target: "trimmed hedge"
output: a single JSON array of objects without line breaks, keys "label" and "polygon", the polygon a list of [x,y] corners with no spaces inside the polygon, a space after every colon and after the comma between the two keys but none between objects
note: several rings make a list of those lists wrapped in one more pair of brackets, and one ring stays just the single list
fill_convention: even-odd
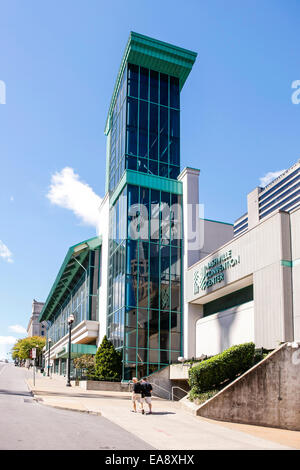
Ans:
[{"label": "trimmed hedge", "polygon": [[255,345],[251,342],[234,346],[211,358],[203,361],[189,370],[189,382],[193,394],[198,394],[217,388],[224,382],[228,380],[232,381],[237,375],[246,371],[253,365],[254,361]]}]

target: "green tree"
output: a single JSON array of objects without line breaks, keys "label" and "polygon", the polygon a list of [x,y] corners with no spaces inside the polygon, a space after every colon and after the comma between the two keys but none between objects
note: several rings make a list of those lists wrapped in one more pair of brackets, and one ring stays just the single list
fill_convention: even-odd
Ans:
[{"label": "green tree", "polygon": [[42,350],[45,345],[46,341],[45,337],[36,336],[27,337],[22,339],[17,340],[15,344],[12,349],[12,358],[15,359],[24,360],[30,358],[30,353],[31,349],[36,348],[36,352],[37,358],[42,352]]},{"label": "green tree", "polygon": [[96,377],[101,380],[120,379],[121,375],[122,365],[122,357],[121,353],[116,350],[111,342],[107,339],[106,335],[105,335],[101,344],[99,347],[95,356],[95,367]]}]

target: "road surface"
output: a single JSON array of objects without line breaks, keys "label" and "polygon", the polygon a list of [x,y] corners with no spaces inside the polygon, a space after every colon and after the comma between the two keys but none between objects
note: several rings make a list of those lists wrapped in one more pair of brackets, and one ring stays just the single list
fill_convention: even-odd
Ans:
[{"label": "road surface", "polygon": [[44,406],[33,400],[24,379],[30,373],[24,368],[20,368],[13,365],[0,362],[0,450],[73,450],[133,450],[154,449],[150,445],[122,428],[103,417],[70,411],[60,410]]}]

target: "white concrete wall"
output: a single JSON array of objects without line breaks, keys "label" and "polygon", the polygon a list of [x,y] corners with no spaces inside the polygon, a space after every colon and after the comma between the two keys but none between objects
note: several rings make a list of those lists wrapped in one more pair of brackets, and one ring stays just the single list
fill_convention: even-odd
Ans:
[{"label": "white concrete wall", "polygon": [[101,262],[101,272],[99,294],[99,333],[97,343],[99,346],[105,334],[106,334],[107,322],[107,308],[108,278],[108,262],[109,240],[109,198],[107,193],[104,199],[100,208],[98,234],[102,236],[101,257],[100,264]]},{"label": "white concrete wall", "polygon": [[[186,301],[203,304],[237,290],[253,282],[254,288],[254,319],[255,323],[254,338],[257,347],[276,348],[280,342],[293,340],[292,285],[291,269],[282,262],[291,260],[290,227],[290,217],[288,213],[282,212],[277,212],[240,236],[235,238],[189,269],[185,277],[185,283]],[[195,294],[193,290],[194,272],[228,250],[232,250],[232,257],[240,256],[240,262],[235,266],[224,271],[224,280]]]},{"label": "white concrete wall", "polygon": [[201,249],[199,259],[203,258],[211,253],[221,246],[233,239],[234,234],[233,231],[233,225],[225,223],[204,219],[200,220],[200,225],[203,224],[204,239],[204,243]]},{"label": "white concrete wall", "polygon": [[300,340],[300,209],[296,209],[298,210],[293,211],[290,216],[291,220],[291,231],[292,253],[292,257],[293,265],[292,269],[293,285],[292,284],[293,292],[293,316],[294,340]]},{"label": "white concrete wall", "polygon": [[232,345],[239,344],[246,342],[254,341],[254,302],[252,301],[242,305],[232,308],[223,311],[203,318],[197,321],[195,334],[196,338],[196,357],[200,357],[202,354],[213,355],[220,353]]}]

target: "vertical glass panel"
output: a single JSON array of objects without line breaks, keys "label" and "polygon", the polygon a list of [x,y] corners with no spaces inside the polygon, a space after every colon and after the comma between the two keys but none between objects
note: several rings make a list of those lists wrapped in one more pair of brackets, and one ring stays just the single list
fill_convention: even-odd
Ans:
[{"label": "vertical glass panel", "polygon": [[163,107],[160,107],[160,135],[162,134],[167,136],[168,134],[168,109]]},{"label": "vertical glass panel", "polygon": [[176,77],[170,77],[170,106],[174,108],[178,108],[179,110],[179,101],[180,97],[179,88],[179,79]]},{"label": "vertical glass panel", "polygon": [[160,217],[161,221],[160,226],[160,233],[161,243],[165,244],[169,244],[170,242],[170,194],[165,192],[161,192],[161,200]]},{"label": "vertical glass panel", "polygon": [[147,309],[139,308],[138,311],[138,328],[147,330],[148,326],[148,311]]},{"label": "vertical glass panel", "polygon": [[[140,190],[140,235],[141,239],[148,240],[149,240],[149,226],[150,212],[149,193],[149,189],[141,187]],[[144,245],[141,245],[146,256],[147,253],[147,263],[148,261],[148,245],[142,244]]]},{"label": "vertical glass panel", "polygon": [[169,280],[170,274],[170,247],[168,246],[161,245],[160,251],[161,257],[161,270],[160,268],[161,275],[161,279],[164,280]]},{"label": "vertical glass panel", "polygon": [[156,72],[152,70],[150,70],[150,100],[151,102],[158,103],[158,72]]},{"label": "vertical glass panel", "polygon": [[138,242],[135,240],[128,240],[127,243],[127,268],[126,270],[127,274],[133,274],[133,275],[137,274],[138,256],[138,250],[137,252],[138,246]]},{"label": "vertical glass panel", "polygon": [[177,178],[180,173],[180,168],[177,166],[169,165],[169,178],[173,179],[177,179]]},{"label": "vertical glass panel", "polygon": [[148,306],[148,276],[144,276],[140,275],[138,279],[139,283],[138,298],[138,306],[143,308],[147,308]]},{"label": "vertical glass panel", "polygon": [[171,333],[171,349],[174,350],[180,350],[180,339],[181,341],[180,335],[181,337],[180,333],[172,332]]},{"label": "vertical glass panel", "polygon": [[168,106],[168,75],[162,74],[161,72],[160,77],[160,104],[162,104],[166,106]]},{"label": "vertical glass panel", "polygon": [[168,364],[169,362],[169,351],[167,351],[161,350],[160,353],[160,363],[163,364]]},{"label": "vertical glass panel", "polygon": [[171,310],[177,312],[175,311],[179,312],[181,309],[180,296],[181,298],[181,286],[180,282],[171,281]]},{"label": "vertical glass panel", "polygon": [[147,100],[148,99],[148,95],[149,75],[149,69],[141,67],[140,68],[140,98],[143,99]]},{"label": "vertical glass panel", "polygon": [[127,152],[128,154],[137,155],[137,130],[134,128],[128,128],[127,131]]},{"label": "vertical glass panel", "polygon": [[136,306],[137,304],[137,277],[135,276],[131,276],[127,275],[126,278],[126,294],[127,304],[130,306]]},{"label": "vertical glass panel", "polygon": [[127,165],[126,163],[126,168],[132,170],[137,170],[137,157],[133,156],[127,156],[126,159]]},{"label": "vertical glass panel", "polygon": [[149,362],[152,363],[158,363],[159,361],[159,352],[158,350],[154,350],[150,349],[149,352]]},{"label": "vertical glass panel", "polygon": [[168,177],[168,165],[163,163],[160,163],[159,168],[159,176],[166,177]]},{"label": "vertical glass panel", "polygon": [[170,286],[169,280],[163,280],[162,278],[160,285],[160,309],[163,310],[169,310],[170,306],[170,294],[169,290]]},{"label": "vertical glass panel", "polygon": [[133,328],[126,328],[125,331],[125,344],[126,346],[131,348],[135,348],[137,343],[137,330]]},{"label": "vertical glass panel", "polygon": [[[138,151],[139,156],[147,158],[148,154],[148,134],[146,130],[140,129],[139,132],[139,153]],[[145,170],[140,170],[143,171]]]},{"label": "vertical glass panel", "polygon": [[128,95],[134,97],[138,97],[138,66],[132,64],[128,64]]},{"label": "vertical glass panel", "polygon": [[137,354],[137,361],[140,363],[147,363],[148,361],[148,350],[146,349],[138,349]]},{"label": "vertical glass panel", "polygon": [[155,190],[151,190],[151,205],[150,234],[151,240],[154,241],[158,242],[159,238],[159,230],[160,208],[160,192]]},{"label": "vertical glass panel", "polygon": [[180,129],[179,122],[179,111],[171,109],[170,110],[170,135],[171,139],[173,137],[179,138]]},{"label": "vertical glass panel", "polygon": [[158,132],[158,109],[159,109],[158,105],[151,103],[150,106],[150,117],[149,128],[151,133],[157,134]]},{"label": "vertical glass panel", "polygon": [[138,158],[138,163],[137,170],[141,172],[147,173],[148,171],[148,160],[144,158]]},{"label": "vertical glass panel", "polygon": [[127,103],[127,124],[128,126],[137,128],[138,108],[138,100],[130,98],[128,98]]},{"label": "vertical glass panel", "polygon": [[137,310],[133,308],[127,308],[126,310],[125,317],[126,323],[126,327],[132,328],[136,328],[137,326]]},{"label": "vertical glass panel", "polygon": [[149,166],[148,171],[150,174],[157,175],[158,173],[158,162],[153,160],[149,160]]},{"label": "vertical glass panel", "polygon": [[[159,157],[161,162],[165,162],[168,163],[168,143],[169,145],[168,136],[166,135],[160,135],[160,157]],[[164,176],[168,176],[167,172]]]}]

